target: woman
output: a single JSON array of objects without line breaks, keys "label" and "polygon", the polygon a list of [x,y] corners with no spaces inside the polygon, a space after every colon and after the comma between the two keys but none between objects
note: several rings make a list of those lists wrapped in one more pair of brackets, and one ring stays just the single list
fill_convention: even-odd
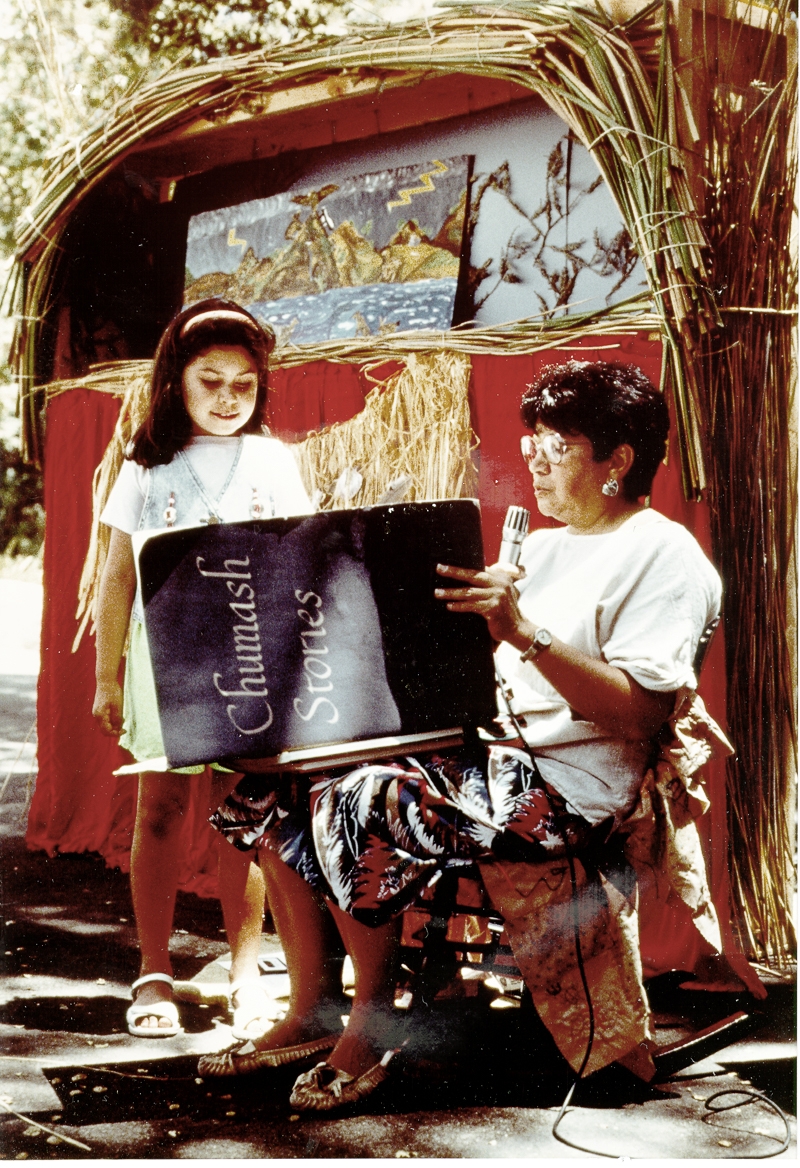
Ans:
[{"label": "woman", "polygon": [[[395,760],[320,780],[311,790],[311,825],[317,886],[326,894],[355,967],[356,995],[349,1026],[326,1060],[298,1079],[291,1101],[296,1108],[327,1110],[365,1096],[388,1074],[380,1053],[393,1045],[386,1023],[391,1012],[396,941],[395,915],[438,871],[445,856],[477,858],[490,896],[503,911],[514,952],[545,1021],[555,1034],[561,1022],[546,1014],[563,986],[575,988],[572,1007],[562,1010],[576,1034],[559,1044],[574,1064],[589,1069],[630,1056],[647,1035],[647,1010],[636,960],[617,934],[631,925],[623,910],[619,858],[586,861],[586,855],[603,856],[608,835],[633,805],[651,754],[653,737],[672,712],[677,692],[696,686],[692,663],[701,632],[718,611],[721,587],[716,573],[689,532],[644,505],[664,452],[670,422],[663,398],[637,368],[601,363],[571,362],[544,370],[522,399],[522,420],[532,432],[521,440],[539,511],[564,526],[534,532],[524,543],[519,573],[497,567],[479,572],[440,564],[439,573],[456,585],[435,590],[451,611],[483,614],[498,645],[502,741],[485,749],[477,741],[457,754]],[[586,973],[602,990],[587,1049],[583,1013],[576,1022],[575,998],[585,1008],[569,915],[569,902],[594,903],[588,934],[581,925]],[[288,903],[310,902],[310,891],[271,851],[270,865]],[[231,1052],[217,1066],[217,1073],[240,1073],[260,1065],[258,1052],[273,1047],[273,1031],[255,1044],[255,1053]],[[534,866],[559,859],[560,893],[536,900]],[[283,934],[290,970],[302,957],[294,938]],[[601,883],[616,914],[595,908]],[[287,1024],[296,1037],[301,1020],[293,1008]],[[270,849],[269,829],[255,842]],[[548,978],[547,994],[536,996],[542,978]],[[624,951],[617,968],[607,954]]]}]

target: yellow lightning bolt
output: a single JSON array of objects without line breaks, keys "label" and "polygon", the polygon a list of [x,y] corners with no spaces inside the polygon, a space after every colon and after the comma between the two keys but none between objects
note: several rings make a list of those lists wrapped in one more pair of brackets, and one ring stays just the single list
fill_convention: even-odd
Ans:
[{"label": "yellow lightning bolt", "polygon": [[433,160],[434,169],[419,175],[420,186],[412,188],[401,189],[399,199],[387,202],[387,210],[397,207],[410,205],[412,196],[415,195],[434,192],[436,188],[432,180],[432,175],[445,173],[450,169],[438,160]]},{"label": "yellow lightning bolt", "polygon": [[247,241],[236,237],[236,228],[232,227],[229,231],[227,241],[229,247],[240,246],[243,250],[247,248]]}]

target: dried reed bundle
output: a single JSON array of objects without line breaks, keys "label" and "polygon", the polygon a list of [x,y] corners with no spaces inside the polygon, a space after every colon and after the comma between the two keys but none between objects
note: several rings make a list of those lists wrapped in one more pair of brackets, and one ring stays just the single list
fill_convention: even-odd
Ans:
[{"label": "dried reed bundle", "polygon": [[[314,434],[294,447],[307,489],[312,496],[318,490],[322,495],[321,509],[365,505],[377,502],[392,481],[407,475],[411,480],[405,501],[468,497],[477,492],[477,474],[470,455],[478,441],[472,431],[468,398],[471,364],[469,357],[455,353],[441,352],[426,354],[408,354],[405,368],[385,383],[377,385],[366,398],[364,409],[354,418]],[[363,485],[351,500],[334,497],[334,484],[346,469],[353,468],[363,476]]]},{"label": "dried reed bundle", "polygon": [[[470,453],[478,443],[471,426],[468,397],[471,363],[468,355],[442,352],[408,355],[405,369],[371,391],[362,410],[355,418],[316,433],[294,447],[309,494],[322,493],[321,508],[368,505],[377,501],[392,481],[406,475],[412,479],[405,498],[409,500],[468,497],[477,493],[477,476]],[[95,473],[93,485],[93,518],[89,545],[81,576],[76,618],[80,622],[72,648],[76,650],[88,625],[94,629],[99,584],[108,551],[109,529],[98,521],[122,464],[127,445],[146,415],[149,396],[151,362],[112,363],[98,368],[87,378],[59,384],[60,392],[79,387],[115,393],[124,379],[125,390],[114,434]],[[341,472],[352,467],[363,476],[363,485],[352,501],[333,498],[333,487]]]},{"label": "dried reed bundle", "polygon": [[[536,91],[562,117],[592,153],[613,194],[645,268],[668,353],[667,378],[673,388],[679,421],[685,489],[690,497],[704,488],[699,412],[693,377],[692,351],[698,337],[716,318],[702,257],[705,240],[697,218],[677,143],[676,108],[681,92],[674,79],[666,26],[669,8],[656,2],[621,24],[600,7],[557,0],[534,4],[510,1],[503,7],[454,6],[438,17],[336,38],[272,46],[270,50],[172,71],[126,95],[99,123],[52,159],[40,193],[21,221],[19,251],[33,266],[22,317],[19,347],[31,369],[38,333],[36,319],[53,276],[41,244],[56,249],[77,201],[109,174],[127,152],[203,119],[213,126],[264,115],[276,93],[332,76],[360,79],[378,88],[383,80],[400,75],[411,84],[429,74],[468,73],[515,82]],[[32,403],[24,402],[26,452],[34,460],[39,452]],[[22,394],[31,394],[31,380],[22,382]]]},{"label": "dried reed bundle", "polygon": [[[457,327],[446,332],[421,331],[386,334],[371,338],[358,338],[299,346],[290,344],[276,347],[270,359],[271,367],[287,368],[318,360],[359,364],[406,358],[407,353],[457,352],[465,354],[498,353],[517,355],[574,345],[576,341],[592,337],[602,338],[610,333],[625,335],[658,328],[659,318],[647,310],[650,302],[646,295],[639,295],[606,309],[552,321],[540,316],[489,328]],[[124,398],[130,378],[149,377],[152,367],[150,360],[108,362],[94,366],[83,377],[58,380],[36,387],[36,393],[47,402],[65,392],[76,389],[89,389]]]},{"label": "dried reed bundle", "polygon": [[[770,16],[768,26],[745,46],[733,24],[708,22],[705,64],[711,98],[705,180],[709,192],[707,215],[712,246],[712,281],[719,294],[724,328],[704,344],[700,381],[709,427],[709,465],[714,550],[724,578],[729,727],[738,754],[728,763],[732,889],[743,944],[756,958],[778,962],[796,950],[793,920],[793,791],[796,762],[793,683],[795,587],[794,534],[796,518],[796,436],[794,411],[797,256],[790,247],[797,160],[795,135],[796,73],[786,62],[782,34],[791,18],[788,2],[777,7],[757,10]],[[753,71],[741,68],[747,52]]]},{"label": "dried reed bundle", "polygon": [[642,331],[660,328],[660,319],[652,310],[649,295],[638,295],[605,309],[551,320],[542,315],[491,327],[458,326],[446,332],[421,331],[392,333],[374,337],[326,342],[301,346],[289,344],[276,348],[270,361],[278,367],[291,367],[315,360],[358,363],[388,359],[404,359],[406,354],[445,351],[453,353],[518,355],[573,345],[578,340],[593,337],[602,338],[610,333],[629,335]]},{"label": "dried reed bundle", "polygon": [[[89,546],[80,578],[76,618],[80,623],[73,644],[73,653],[77,648],[89,622],[94,629],[99,585],[109,546],[110,529],[98,521],[123,462],[126,447],[146,416],[149,401],[151,362],[125,363],[136,368],[126,370],[125,390],[113,436],[93,477],[92,506],[92,523]],[[93,388],[106,388],[109,376],[107,367],[101,367],[93,374],[77,383],[84,387],[93,376],[95,381]],[[112,366],[112,384],[119,385],[117,370]],[[75,384],[63,383],[66,388],[75,388]]]}]

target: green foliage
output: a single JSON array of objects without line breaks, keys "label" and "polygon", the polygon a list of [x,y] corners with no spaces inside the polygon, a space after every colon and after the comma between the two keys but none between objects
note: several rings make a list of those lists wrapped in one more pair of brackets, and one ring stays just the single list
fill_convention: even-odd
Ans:
[{"label": "green foliage", "polygon": [[0,441],[0,553],[8,555],[36,555],[41,547],[44,534],[44,512],[41,501],[42,490],[41,475],[37,470],[23,463],[20,451]]},{"label": "green foliage", "polygon": [[168,61],[183,55],[189,64],[225,55],[262,48],[272,41],[329,29],[333,20],[342,32],[344,11],[340,0],[230,0],[222,5],[213,0],[59,0],[0,0],[0,253],[10,255],[14,249],[14,224],[34,195],[42,167],[53,152],[73,140],[141,76],[157,72]]},{"label": "green foliage", "polygon": [[40,171],[52,151],[77,138],[79,132],[128,87],[132,79],[147,65],[148,55],[127,35],[125,18],[104,0],[18,0],[0,0],[0,251],[9,256],[14,250],[14,224],[36,191]]},{"label": "green foliage", "polygon": [[17,428],[13,410],[14,389],[9,368],[0,366],[0,554],[17,555],[35,555],[41,547],[44,534],[44,511],[41,503],[42,485],[40,472],[23,462],[16,432]]},{"label": "green foliage", "polygon": [[[192,61],[199,62],[215,57],[237,54],[262,48],[274,39],[285,40],[292,35],[317,33],[343,6],[336,0],[229,0],[221,5],[213,0],[161,0],[150,9],[146,19],[134,23],[135,34],[153,55],[159,54],[173,57],[186,52]],[[138,0],[120,0],[125,5],[136,5]]]}]

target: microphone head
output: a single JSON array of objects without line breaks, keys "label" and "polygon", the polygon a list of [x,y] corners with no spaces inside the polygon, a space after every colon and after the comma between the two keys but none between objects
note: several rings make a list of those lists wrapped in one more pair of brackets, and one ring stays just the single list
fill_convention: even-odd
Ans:
[{"label": "microphone head", "polygon": [[502,540],[498,557],[498,562],[516,566],[520,560],[521,545],[528,532],[530,519],[530,513],[526,508],[512,505],[508,508],[505,518],[502,533]]},{"label": "microphone head", "polygon": [[504,521],[503,530],[503,539],[516,537],[521,541],[528,533],[530,518],[530,513],[526,508],[513,505],[508,508]]}]

